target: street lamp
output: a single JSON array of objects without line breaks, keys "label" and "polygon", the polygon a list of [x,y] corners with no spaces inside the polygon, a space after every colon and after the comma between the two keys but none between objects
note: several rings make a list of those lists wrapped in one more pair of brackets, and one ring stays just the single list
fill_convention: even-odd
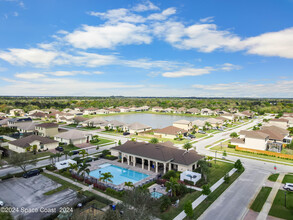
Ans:
[{"label": "street lamp", "polygon": [[216,156],[217,158],[216,154],[217,156],[217,151],[215,151],[215,165],[216,163]]}]

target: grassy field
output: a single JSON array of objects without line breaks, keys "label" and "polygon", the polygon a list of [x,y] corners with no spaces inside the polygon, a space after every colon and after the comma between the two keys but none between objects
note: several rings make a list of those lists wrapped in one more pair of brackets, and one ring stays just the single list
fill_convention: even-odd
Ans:
[{"label": "grassy field", "polygon": [[[190,142],[190,140],[186,139],[180,140],[182,141],[172,139],[164,138],[158,138],[159,140],[159,142],[165,142],[170,141],[175,144],[184,144],[188,142]],[[134,135],[136,134],[129,136],[132,138],[136,138],[140,140],[147,141],[149,141],[153,138],[151,137],[147,137],[139,135]]]},{"label": "grassy field", "polygon": [[196,219],[200,217],[204,212],[219,196],[242,174],[242,172],[235,172],[230,178],[230,179],[229,183],[225,183],[221,184],[218,188],[209,195],[208,196],[202,203],[193,210],[193,213],[194,215],[192,219]]},{"label": "grassy field", "polygon": [[271,208],[269,212],[269,215],[280,218],[288,220],[292,220],[293,218],[293,192],[287,192],[286,197],[286,208],[285,205],[285,191],[283,190],[279,190],[275,198]]},{"label": "grassy field", "polygon": [[271,187],[262,187],[262,188],[258,194],[250,208],[255,211],[258,212],[260,212],[270,193],[272,189]]},{"label": "grassy field", "polygon": [[293,174],[288,174],[284,176],[282,183],[293,183]]},{"label": "grassy field", "polygon": [[259,160],[263,159],[267,159],[281,162],[292,163],[293,166],[293,160],[279,158],[267,155],[261,155],[253,153],[247,152],[237,151],[233,148],[229,148],[225,146],[224,146],[224,142],[223,145],[223,146],[219,145],[212,147],[210,150],[224,151],[225,149],[228,154],[231,153],[233,153],[239,155],[239,156],[243,155],[244,157],[246,156],[250,156],[254,157],[259,158]]},{"label": "grassy field", "polygon": [[276,181],[279,175],[277,172],[277,174],[273,174],[268,177],[268,181],[269,180],[273,182],[277,182]]},{"label": "grassy field", "polygon": [[91,144],[98,145],[107,144],[105,143],[111,144],[109,143],[114,143],[113,140],[106,139],[102,138],[98,138],[99,141],[97,142],[92,141]]},{"label": "grassy field", "polygon": [[70,151],[74,150],[78,150],[81,149],[75,146],[73,146],[69,145],[71,146],[65,145],[61,146],[63,147],[64,151]]},{"label": "grassy field", "polygon": [[[81,190],[81,187],[79,187],[64,180],[50,174],[46,173],[43,173],[41,174],[52,180],[62,185],[63,187],[72,189],[73,190],[77,191]],[[47,193],[51,192],[49,191],[50,192],[45,192]],[[60,188],[59,190],[61,191]],[[52,191],[51,193],[53,194]]]},{"label": "grassy field", "polygon": [[45,193],[43,194],[46,195],[51,195],[57,193],[66,189],[68,188],[64,185],[61,186],[55,189],[48,191]]},{"label": "grassy field", "polygon": [[232,169],[233,169],[234,165],[234,164],[218,161],[212,161],[212,166],[208,175],[208,181],[210,185],[210,186],[217,182],[220,179],[228,172]]},{"label": "grassy field", "polygon": [[178,215],[183,209],[184,205],[187,201],[193,201],[197,199],[202,193],[200,191],[196,191],[194,192],[186,195],[181,199],[180,199],[178,207],[176,208],[172,206],[165,212],[160,215],[160,219],[164,220],[168,220],[172,219]]}]

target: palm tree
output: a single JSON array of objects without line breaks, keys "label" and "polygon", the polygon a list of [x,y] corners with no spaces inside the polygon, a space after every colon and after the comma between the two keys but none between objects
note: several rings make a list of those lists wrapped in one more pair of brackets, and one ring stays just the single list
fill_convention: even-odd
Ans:
[{"label": "palm tree", "polygon": [[130,182],[125,182],[124,185],[128,187],[130,190],[130,188],[134,188],[134,187],[133,183],[129,181]]},{"label": "palm tree", "polygon": [[58,163],[61,156],[62,156],[61,153],[57,153],[55,155],[58,159]]},{"label": "palm tree", "polygon": [[183,148],[187,150],[188,152],[189,150],[190,149],[193,147],[191,143],[189,141],[187,144],[186,142],[183,146]]},{"label": "palm tree", "polygon": [[109,172],[105,172],[107,173],[102,173],[101,176],[103,177],[100,177],[100,180],[105,181],[107,184],[108,180],[110,182],[112,182],[111,178],[113,178],[113,175]]},{"label": "palm tree", "polygon": [[55,155],[50,155],[50,157],[49,157],[51,161],[52,166],[54,162]]},{"label": "palm tree", "polygon": [[73,156],[73,152],[71,151],[69,151],[68,156],[71,157]]},{"label": "palm tree", "polygon": [[83,160],[84,158],[84,157],[89,155],[87,151],[83,149],[80,151],[79,150],[79,154],[82,155]]},{"label": "palm tree", "polygon": [[75,163],[69,163],[69,169],[77,171],[78,169],[78,165]]},{"label": "palm tree", "polygon": [[79,176],[80,172],[84,178],[85,177],[85,173],[89,174],[90,173],[90,169],[87,167],[89,167],[92,165],[85,162],[87,161],[84,160],[81,165],[80,165],[77,173],[78,173]]},{"label": "palm tree", "polygon": [[166,182],[166,189],[167,191],[171,190],[171,196],[176,196],[176,193],[178,189],[180,186],[176,180],[176,178],[175,180],[172,176],[168,182]]},{"label": "palm tree", "polygon": [[149,143],[156,144],[159,142],[158,138],[151,138],[151,141],[150,139]]},{"label": "palm tree", "polygon": [[199,168],[200,166],[201,173],[204,178],[205,182],[207,182],[207,176],[210,171],[209,168],[208,163],[204,160],[199,160],[198,162]]},{"label": "palm tree", "polygon": [[205,122],[205,126],[208,130],[211,126],[212,125],[208,122]]},{"label": "palm tree", "polygon": [[197,125],[193,125],[192,130],[193,128],[193,132],[191,133],[196,133],[196,129],[198,129],[198,126]]},{"label": "palm tree", "polygon": [[67,156],[68,156],[70,152],[68,151],[64,151],[63,153],[65,156],[66,161],[67,160]]}]

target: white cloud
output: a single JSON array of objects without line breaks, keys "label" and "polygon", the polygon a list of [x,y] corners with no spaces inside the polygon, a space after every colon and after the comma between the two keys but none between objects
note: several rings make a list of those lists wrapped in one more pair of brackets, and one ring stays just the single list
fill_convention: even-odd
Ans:
[{"label": "white cloud", "polygon": [[134,9],[131,10],[135,11],[140,12],[152,10],[159,10],[160,8],[152,3],[153,2],[147,1],[146,1],[142,4],[139,4],[132,8]]},{"label": "white cloud", "polygon": [[185,68],[177,71],[171,72],[166,72],[162,74],[162,76],[167,77],[175,78],[179,77],[190,76],[197,76],[201,75],[208,74],[212,71],[214,71],[214,69],[210,67],[205,67],[207,68]]},{"label": "white cloud", "polygon": [[209,23],[214,22],[214,16],[209,16],[211,17],[208,17],[200,19],[200,22],[203,23]]},{"label": "white cloud", "polygon": [[128,23],[119,23],[114,25],[96,26],[92,26],[84,25],[80,30],[76,30],[72,33],[68,34],[65,38],[66,42],[67,41],[75,47],[83,49],[94,48],[113,48],[118,45],[143,44],[147,44],[151,43],[152,39],[149,33],[148,27],[145,25],[136,25]]},{"label": "white cloud", "polygon": [[20,74],[15,74],[16,79],[17,78],[26,79],[38,79],[46,76],[44,74],[36,73],[22,73]]},{"label": "white cloud", "polygon": [[59,55],[55,52],[51,51],[47,51],[35,48],[25,49],[17,49],[13,48],[15,49],[8,49],[8,51],[0,51],[0,58],[12,64],[17,65],[34,64],[40,66],[47,66]]},{"label": "white cloud", "polygon": [[176,9],[172,7],[173,8],[168,8],[163,11],[161,12],[163,13],[154,13],[148,16],[147,19],[150,20],[165,20],[170,16],[176,13]]},{"label": "white cloud", "polygon": [[147,69],[158,68],[163,69],[167,69],[165,70],[171,69],[177,67],[178,63],[176,62],[168,61],[164,61],[160,60],[156,61],[147,59],[139,59],[137,60],[121,60],[121,64],[124,65],[131,67]]},{"label": "white cloud", "polygon": [[191,87],[212,96],[225,97],[293,97],[293,81],[288,81],[282,80],[284,81],[280,81],[272,82],[267,84],[261,83],[234,82],[232,83],[214,84],[206,85],[196,84]]},{"label": "white cloud", "polygon": [[293,59],[293,28],[289,28],[277,32],[273,32],[265,33],[261,35],[255,37],[251,37],[243,41],[244,44],[247,48],[247,52],[250,54],[255,54],[265,56],[276,56]]},{"label": "white cloud", "polygon": [[219,69],[220,70],[229,71],[233,70],[237,70],[241,69],[241,66],[232,64],[230,63],[225,63],[221,65]]}]

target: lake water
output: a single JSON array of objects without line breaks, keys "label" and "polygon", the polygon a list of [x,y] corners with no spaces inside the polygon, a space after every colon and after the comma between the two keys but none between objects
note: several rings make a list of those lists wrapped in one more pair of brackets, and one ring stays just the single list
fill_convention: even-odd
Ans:
[{"label": "lake water", "polygon": [[116,115],[104,117],[102,118],[109,121],[112,120],[116,120],[125,123],[130,124],[136,122],[137,122],[151,126],[153,128],[163,128],[172,125],[174,121],[183,120],[193,121],[196,120],[203,120],[208,119],[203,117],[189,116],[168,115],[154,114],[143,113],[139,114],[132,114]]}]

